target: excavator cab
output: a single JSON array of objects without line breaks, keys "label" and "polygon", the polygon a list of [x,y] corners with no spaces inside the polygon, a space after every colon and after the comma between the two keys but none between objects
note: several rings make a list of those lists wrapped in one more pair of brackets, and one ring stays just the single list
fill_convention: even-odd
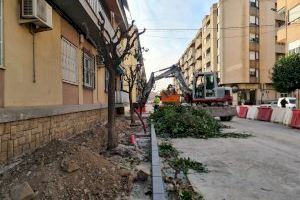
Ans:
[{"label": "excavator cab", "polygon": [[218,86],[218,80],[217,73],[213,72],[197,72],[194,74],[193,87],[193,103],[204,103],[210,105],[215,103],[216,104],[231,104],[232,102],[232,93],[231,88],[221,87]]}]

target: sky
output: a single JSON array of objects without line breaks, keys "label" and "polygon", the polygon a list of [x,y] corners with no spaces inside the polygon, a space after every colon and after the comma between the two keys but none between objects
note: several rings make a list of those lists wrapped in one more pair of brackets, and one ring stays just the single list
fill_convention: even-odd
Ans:
[{"label": "sky", "polygon": [[[148,79],[152,71],[153,72],[165,68],[177,63],[183,53],[188,45],[196,35],[197,31],[196,29],[200,28],[203,17],[209,13],[211,5],[218,0],[128,0],[130,12],[128,15],[129,20],[131,19],[135,20],[135,23],[139,29],[146,28],[146,32],[141,36],[141,46],[150,50],[144,53],[144,60]],[[155,91],[159,91],[166,88],[168,84],[172,83],[172,80],[168,79],[163,79],[157,82],[155,87]],[[175,30],[156,30],[159,29],[195,29],[193,30],[185,30],[181,31]]]}]

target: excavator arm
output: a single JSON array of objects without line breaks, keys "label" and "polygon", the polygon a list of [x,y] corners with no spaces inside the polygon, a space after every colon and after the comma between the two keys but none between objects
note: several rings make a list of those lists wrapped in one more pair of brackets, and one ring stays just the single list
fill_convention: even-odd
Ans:
[{"label": "excavator arm", "polygon": [[[192,92],[192,91],[188,86],[185,81],[181,71],[181,68],[176,65],[172,65],[171,67],[165,68],[155,72],[152,72],[149,80],[141,97],[139,98],[138,103],[144,105],[145,105],[147,101],[153,87],[156,81],[157,81],[164,78],[170,78],[175,77],[179,84],[180,89],[182,92],[184,96],[191,96]],[[155,75],[158,73],[160,73],[159,75]]]}]

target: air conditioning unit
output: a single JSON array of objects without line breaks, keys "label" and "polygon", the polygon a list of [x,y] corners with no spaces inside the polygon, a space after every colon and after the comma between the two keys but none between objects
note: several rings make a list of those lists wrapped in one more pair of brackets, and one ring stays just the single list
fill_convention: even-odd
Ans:
[{"label": "air conditioning unit", "polygon": [[35,24],[39,28],[53,28],[52,17],[52,7],[44,0],[22,0],[21,11],[21,16],[20,23],[31,23]]}]

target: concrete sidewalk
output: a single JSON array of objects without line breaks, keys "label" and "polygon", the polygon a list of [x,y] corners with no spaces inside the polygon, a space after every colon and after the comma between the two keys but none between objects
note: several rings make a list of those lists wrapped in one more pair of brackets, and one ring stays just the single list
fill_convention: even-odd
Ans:
[{"label": "concrete sidewalk", "polygon": [[240,119],[234,119],[233,121],[226,123],[235,129],[226,131],[235,131],[241,133],[249,133],[255,136],[247,139],[222,139],[224,138],[206,140],[196,139],[177,139],[173,140],[174,146],[178,149],[183,152],[182,156],[190,158],[206,164],[210,172],[206,174],[189,174],[189,178],[192,184],[197,191],[203,194],[206,200],[252,200],[256,199],[267,200],[300,200],[300,131],[288,128],[281,125],[270,123]]}]

